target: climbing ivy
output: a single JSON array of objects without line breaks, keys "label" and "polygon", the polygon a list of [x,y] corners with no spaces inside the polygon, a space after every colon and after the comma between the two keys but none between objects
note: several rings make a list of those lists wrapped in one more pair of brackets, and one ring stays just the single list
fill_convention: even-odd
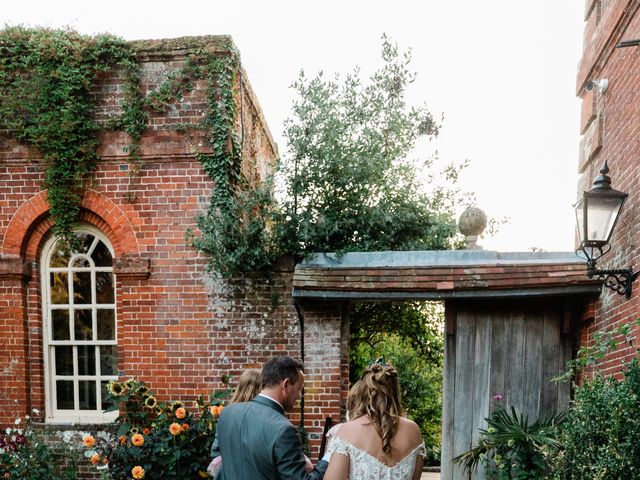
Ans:
[{"label": "climbing ivy", "polygon": [[97,162],[98,133],[102,127],[95,119],[94,91],[100,74],[112,70],[124,76],[124,100],[121,105],[122,113],[107,122],[106,128],[127,132],[131,141],[125,148],[132,164],[131,175],[138,174],[141,165],[140,138],[147,127],[148,111],[162,112],[194,88],[195,81],[205,79],[207,84],[207,111],[200,125],[181,124],[174,128],[184,130],[196,128],[204,132],[210,152],[197,155],[205,171],[215,183],[208,211],[196,219],[202,235],[193,238],[194,245],[209,255],[212,268],[222,273],[264,269],[274,260],[265,254],[268,237],[267,220],[272,202],[270,187],[252,187],[243,176],[241,170],[241,143],[237,127],[236,88],[240,69],[239,54],[229,39],[218,40],[220,49],[207,50],[196,42],[181,39],[180,47],[187,50],[186,60],[180,69],[169,74],[165,82],[144,97],[141,89],[140,68],[132,45],[112,35],[84,36],[74,31],[18,27],[0,29],[0,129],[8,129],[21,141],[35,148],[46,162],[45,184],[54,224],[54,233],[69,243],[73,242],[72,229],[79,216],[82,191]]},{"label": "climbing ivy", "polygon": [[268,182],[253,186],[242,173],[241,141],[236,127],[237,111],[235,88],[239,83],[237,76],[240,69],[239,54],[229,45],[230,56],[211,56],[206,59],[203,67],[208,83],[208,103],[206,115],[202,125],[211,148],[211,153],[200,153],[199,158],[205,171],[215,184],[207,214],[198,216],[197,221],[201,234],[193,239],[194,246],[207,255],[210,269],[227,277],[250,272],[265,272],[273,263],[278,253],[275,238],[268,227],[273,215],[272,187]]},{"label": "climbing ivy", "polygon": [[131,143],[128,149],[134,162],[139,159],[139,140],[146,124],[146,116],[142,109],[142,99],[139,83],[139,69],[133,53],[126,42],[112,35],[84,36],[70,30],[35,29],[20,27],[7,27],[0,32],[0,128],[12,130],[18,139],[36,148],[46,163],[45,186],[48,190],[48,198],[54,223],[54,232],[68,242],[72,241],[71,230],[80,213],[80,200],[86,176],[96,168],[98,142],[97,133],[100,127],[94,118],[93,90],[99,74],[115,67],[124,69],[126,76],[125,98],[122,116],[113,122],[130,135]]}]

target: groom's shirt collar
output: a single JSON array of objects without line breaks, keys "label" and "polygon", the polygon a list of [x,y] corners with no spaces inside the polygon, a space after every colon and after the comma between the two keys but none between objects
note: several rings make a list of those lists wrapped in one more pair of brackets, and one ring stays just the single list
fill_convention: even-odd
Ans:
[{"label": "groom's shirt collar", "polygon": [[281,403],[275,399],[265,394],[261,393],[260,393],[257,395],[268,399],[276,403],[282,410],[284,413],[284,409]]}]

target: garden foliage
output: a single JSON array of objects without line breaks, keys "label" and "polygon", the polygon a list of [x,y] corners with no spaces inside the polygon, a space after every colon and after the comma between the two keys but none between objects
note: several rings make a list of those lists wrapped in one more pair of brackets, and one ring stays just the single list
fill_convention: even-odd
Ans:
[{"label": "garden foliage", "polygon": [[208,400],[198,399],[193,407],[189,407],[180,402],[159,402],[144,383],[130,380],[123,383],[109,382],[109,393],[115,407],[120,409],[121,415],[118,420],[115,434],[106,438],[99,436],[87,436],[82,440],[86,449],[85,455],[102,472],[104,477],[112,479],[182,480],[207,478],[206,470],[210,459],[210,449],[215,433],[215,426],[222,407],[222,400],[229,392],[217,393]]},{"label": "garden foliage", "polygon": [[563,450],[557,461],[557,472],[555,478],[565,480],[588,480],[605,479],[628,480],[640,478],[640,362],[636,358],[624,368],[624,380],[619,380],[612,377],[604,378],[598,375],[576,390],[575,400],[572,404],[560,438]]},{"label": "garden foliage", "polygon": [[44,479],[51,480],[75,480],[77,475],[77,469],[74,461],[75,455],[64,443],[60,443],[53,447],[49,446],[32,426],[28,417],[16,419],[15,425],[0,432],[0,478],[5,479],[38,480]]},{"label": "garden foliage", "polygon": [[550,477],[552,469],[551,461],[561,447],[558,437],[560,427],[565,418],[564,414],[554,415],[531,423],[527,417],[512,407],[509,411],[498,403],[487,420],[487,429],[481,429],[478,443],[470,450],[457,457],[453,461],[461,464],[468,473],[482,466],[488,480],[538,480]]}]

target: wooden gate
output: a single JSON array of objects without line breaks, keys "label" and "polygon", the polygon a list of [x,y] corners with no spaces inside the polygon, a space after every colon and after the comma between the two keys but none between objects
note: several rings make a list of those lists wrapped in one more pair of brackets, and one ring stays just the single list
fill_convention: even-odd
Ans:
[{"label": "wooden gate", "polygon": [[[460,480],[467,477],[458,465],[452,465],[451,459],[467,450],[478,441],[479,429],[486,428],[486,419],[498,402],[509,409],[513,406],[532,421],[568,407],[570,388],[569,382],[554,382],[553,378],[566,368],[566,363],[571,357],[572,344],[569,312],[559,300],[541,298],[534,301],[493,300],[485,301],[446,302],[447,315],[444,370],[443,434],[441,480]],[[485,475],[480,471],[470,478],[483,479]]]},{"label": "wooden gate", "polygon": [[[585,264],[571,252],[494,252],[462,251],[387,252],[349,253],[342,256],[320,255],[295,266],[292,296],[299,302],[312,301],[330,302],[426,300],[444,300],[446,305],[446,333],[444,368],[442,470],[441,480],[460,480],[469,479],[450,460],[467,450],[477,441],[479,428],[483,428],[492,408],[492,397],[499,394],[506,408],[514,406],[534,421],[540,416],[567,408],[569,397],[569,384],[551,382],[564,368],[572,353],[572,334],[576,329],[571,317],[584,318],[588,303],[600,294],[601,282],[587,277]],[[343,362],[335,367],[345,378],[348,371],[348,352],[340,352]],[[347,384],[345,379],[343,395],[343,410]],[[470,478],[483,479],[480,472]],[[305,315],[306,321],[313,321],[312,315]]]}]

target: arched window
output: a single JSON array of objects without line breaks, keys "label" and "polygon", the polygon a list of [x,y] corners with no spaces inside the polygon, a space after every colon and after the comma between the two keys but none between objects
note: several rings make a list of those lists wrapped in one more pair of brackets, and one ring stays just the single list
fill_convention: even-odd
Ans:
[{"label": "arched window", "polygon": [[112,247],[101,233],[88,225],[79,229],[74,233],[77,241],[72,251],[56,238],[49,239],[43,250],[42,267],[44,335],[43,333],[47,421],[53,422],[100,422],[112,420],[117,416],[117,412],[103,413],[111,405],[107,402],[106,385],[110,379],[118,379],[117,362],[117,338]]}]

